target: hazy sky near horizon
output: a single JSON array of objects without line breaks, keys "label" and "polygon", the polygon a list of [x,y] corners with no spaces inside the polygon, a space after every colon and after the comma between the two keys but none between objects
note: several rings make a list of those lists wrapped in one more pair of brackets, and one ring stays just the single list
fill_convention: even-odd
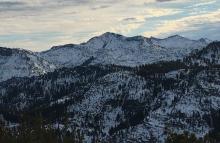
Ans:
[{"label": "hazy sky near horizon", "polygon": [[79,43],[84,42],[94,36],[96,36],[108,31],[122,34],[126,36],[131,36],[142,35],[148,37],[152,36],[160,38],[176,34],[188,37],[193,39],[197,39],[204,37],[214,40],[220,40],[220,0],[0,0],[0,46],[4,46],[14,48],[18,47],[35,51],[40,51],[48,49],[52,46],[73,43]]}]

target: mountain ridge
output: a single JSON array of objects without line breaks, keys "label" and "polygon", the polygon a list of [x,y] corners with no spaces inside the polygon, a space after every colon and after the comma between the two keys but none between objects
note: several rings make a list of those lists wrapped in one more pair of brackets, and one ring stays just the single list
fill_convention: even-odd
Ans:
[{"label": "mountain ridge", "polygon": [[[194,50],[198,50],[208,45],[209,40],[204,38],[199,40],[191,40],[178,35],[174,35],[163,39],[150,38],[139,36],[128,37],[115,33],[107,32],[101,35],[91,38],[87,42],[79,44],[67,44],[59,46],[54,46],[50,49],[45,51],[39,52],[33,52],[28,50],[20,49],[0,48],[0,58],[1,62],[0,69],[6,69],[6,64],[8,69],[9,70],[2,70],[5,78],[1,77],[0,81],[8,79],[14,76],[20,77],[27,76],[39,75],[48,72],[52,71],[56,68],[65,67],[72,67],[81,65],[85,63],[90,64],[115,64],[125,66],[131,66],[135,67],[140,65],[154,63],[160,61],[165,61],[181,59],[190,54]],[[5,64],[16,57],[11,55],[19,55],[19,53],[24,56],[17,56],[16,61],[20,61],[20,65],[19,63],[14,61],[17,65],[13,65],[13,62]],[[4,54],[8,55],[7,62]],[[32,59],[30,64],[28,59]],[[26,67],[21,67],[21,66],[26,64]],[[33,57],[31,58],[25,58],[26,57]]]},{"label": "mountain ridge", "polygon": [[[117,64],[127,66],[134,66],[143,64],[156,62],[162,60],[170,60],[168,59],[174,60],[178,58],[182,58],[187,55],[191,52],[196,49],[200,49],[209,44],[204,41],[196,40],[192,40],[185,38],[177,36],[170,37],[163,39],[148,38],[141,36],[128,37],[118,34],[107,32],[103,34],[92,38],[86,42],[81,44],[71,44],[56,46],[49,50],[39,53],[42,57],[55,64],[55,65],[76,66],[81,64],[93,56],[95,60],[91,62],[94,64]],[[63,61],[61,60],[67,58]],[[75,61],[79,61],[78,63]]]},{"label": "mountain ridge", "polygon": [[52,46],[50,49],[38,52],[35,53],[47,52],[47,51],[61,47],[70,46],[70,45],[75,46],[84,45],[92,40],[96,39],[97,38],[114,37],[120,37],[124,39],[141,39],[154,40],[158,39],[156,40],[163,40],[171,38],[173,38],[177,37],[187,39],[193,41],[200,41],[198,40],[209,42],[207,43],[211,43],[213,41],[209,39],[204,37],[202,38],[200,38],[196,40],[197,39],[192,39],[179,35],[178,34],[169,36],[164,38],[157,38],[152,36],[150,37],[146,37],[141,35],[133,36],[124,36],[124,35],[112,32],[106,32],[100,35],[96,36],[95,36],[91,38],[85,42],[84,42],[77,44],[72,43],[60,45]]}]

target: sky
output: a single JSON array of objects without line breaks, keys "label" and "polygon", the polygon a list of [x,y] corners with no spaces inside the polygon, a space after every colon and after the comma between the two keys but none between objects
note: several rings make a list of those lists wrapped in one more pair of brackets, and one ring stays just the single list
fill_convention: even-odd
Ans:
[{"label": "sky", "polygon": [[212,40],[220,40],[220,0],[0,0],[0,46],[4,47],[28,49],[34,51],[41,51],[49,49],[53,46],[74,43],[76,44],[84,42],[93,37],[106,32],[113,32],[128,36],[132,36],[141,35],[147,37],[155,37],[162,38],[176,34],[193,39],[208,38]]}]

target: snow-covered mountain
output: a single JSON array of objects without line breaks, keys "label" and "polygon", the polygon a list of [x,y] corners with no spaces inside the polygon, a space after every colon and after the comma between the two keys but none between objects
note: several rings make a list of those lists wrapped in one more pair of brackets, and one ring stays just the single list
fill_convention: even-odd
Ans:
[{"label": "snow-covered mountain", "polygon": [[61,46],[57,46],[47,51],[38,54],[52,63],[59,66],[68,66],[68,67],[80,65],[84,63],[91,64],[114,64],[126,66],[136,66],[144,64],[152,63],[160,61],[169,61],[183,58],[196,49],[200,49],[206,46],[210,41],[204,39],[196,40],[191,40],[177,35],[169,37],[164,39],[150,38],[146,38],[141,36],[131,37],[126,37],[118,34],[112,33],[107,32],[97,37],[92,38],[88,42],[77,45],[71,44]]},{"label": "snow-covered mountain", "polygon": [[53,71],[55,68],[55,66],[54,65],[49,63],[45,60],[40,57],[39,57],[34,53],[29,51],[17,49],[12,49],[0,47],[0,81],[3,81],[9,79],[13,77],[23,77],[27,76],[27,77],[36,75],[45,74],[45,73]]},{"label": "snow-covered mountain", "polygon": [[[220,104],[219,83],[220,77],[218,68],[180,67],[178,63],[172,62],[168,62],[164,67],[160,65],[148,68],[147,66],[136,69],[111,65],[112,66],[103,66],[99,65],[91,66],[81,66],[73,68],[63,68],[41,76],[32,78],[21,78],[13,79],[0,83],[0,108],[0,112],[6,121],[17,123],[15,119],[20,119],[23,112],[28,111],[30,115],[40,112],[45,119],[49,121],[50,124],[55,125],[59,124],[59,128],[63,129],[64,125],[69,130],[74,129],[83,132],[84,143],[92,143],[94,139],[103,142],[147,142],[151,143],[152,140],[157,143],[163,143],[170,132],[181,133],[187,131],[194,134],[198,137],[202,137],[210,131],[214,129],[219,130],[218,125],[220,117],[219,114]],[[152,71],[151,74],[141,74],[139,73]],[[68,121],[62,121],[67,116]],[[165,67],[167,72],[163,72]]]},{"label": "snow-covered mountain", "polygon": [[184,61],[189,63],[192,64],[196,64],[202,66],[207,66],[211,64],[214,65],[219,65],[220,63],[220,42],[216,42],[218,41],[210,43],[207,47],[206,47],[201,50],[199,50],[190,54],[190,55],[184,58]]},{"label": "snow-covered mountain", "polygon": [[13,77],[36,76],[52,71],[56,68],[65,67],[73,67],[81,65],[89,65],[100,64],[104,65],[113,64],[125,66],[131,66],[133,67],[145,64],[154,63],[160,61],[170,61],[178,59],[182,59],[193,51],[197,49],[201,49],[207,45],[210,41],[206,39],[195,40],[191,40],[177,35],[173,36],[163,39],[158,39],[153,37],[147,38],[141,36],[131,37],[127,37],[117,34],[108,32],[96,37],[95,37],[84,43],[76,45],[75,44],[71,44],[60,46],[56,46],[49,50],[44,52],[36,53],[24,50],[4,48],[0,48],[0,74],[0,81],[4,81]]},{"label": "snow-covered mountain", "polygon": [[[88,42],[77,45],[72,44],[54,47],[48,51],[37,53],[16,49],[0,48],[0,77],[4,80],[9,79],[0,83],[0,122],[5,122],[7,127],[11,125],[19,125],[19,121],[23,120],[23,115],[30,116],[39,113],[45,121],[45,127],[53,127],[61,131],[58,133],[76,131],[83,136],[84,143],[101,142],[135,142],[164,143],[166,138],[172,133],[176,133],[180,134],[186,131],[190,133],[194,133],[197,137],[203,137],[212,131],[219,133],[220,129],[219,123],[220,115],[220,42],[211,42],[207,39],[191,40],[177,35],[162,39],[158,39],[153,37],[147,38],[141,36],[131,37],[126,37],[112,33],[106,33],[100,36],[92,38]],[[20,78],[10,78],[16,76]],[[37,76],[29,77],[33,75],[39,75]]]}]

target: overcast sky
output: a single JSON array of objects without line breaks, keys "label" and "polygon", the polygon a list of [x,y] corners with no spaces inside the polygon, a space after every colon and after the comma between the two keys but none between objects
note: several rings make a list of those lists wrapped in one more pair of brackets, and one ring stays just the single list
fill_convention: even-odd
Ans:
[{"label": "overcast sky", "polygon": [[142,35],[148,37],[152,36],[161,38],[172,35],[177,34],[194,39],[198,39],[202,37],[206,37],[213,40],[220,40],[220,0],[0,0],[0,46],[5,46],[14,48],[18,47],[35,51],[39,51],[48,49],[52,46],[70,43],[79,43],[87,41],[91,37],[107,32],[114,32],[129,36]]}]

